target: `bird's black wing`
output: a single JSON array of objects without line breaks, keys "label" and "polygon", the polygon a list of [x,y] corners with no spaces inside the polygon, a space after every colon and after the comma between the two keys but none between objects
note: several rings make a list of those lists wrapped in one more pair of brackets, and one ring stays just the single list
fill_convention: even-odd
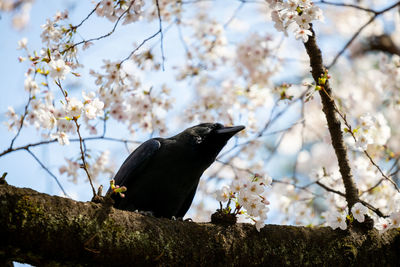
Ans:
[{"label": "bird's black wing", "polygon": [[[129,155],[128,157],[123,163],[114,178],[116,185],[122,186],[126,186],[130,183],[132,183],[135,176],[135,172],[137,173],[149,160],[159,149],[161,147],[161,143],[156,139],[150,139],[142,144]],[[120,199],[120,198],[113,197],[117,205]],[[110,188],[107,193],[108,195],[112,189]]]}]

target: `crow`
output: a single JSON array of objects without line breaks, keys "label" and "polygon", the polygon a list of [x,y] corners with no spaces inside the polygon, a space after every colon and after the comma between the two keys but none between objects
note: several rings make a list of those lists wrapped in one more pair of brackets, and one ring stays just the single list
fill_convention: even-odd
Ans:
[{"label": "crow", "polygon": [[174,218],[183,218],[190,207],[194,197],[201,175],[215,160],[218,154],[232,136],[245,128],[244,126],[238,126],[226,127],[218,123],[202,123],[192,127],[170,138],[153,138],[143,143],[129,155],[120,168],[114,178],[116,185],[127,187],[124,199],[118,194],[110,195],[114,200],[114,207],[121,210],[149,212],[156,217]]}]

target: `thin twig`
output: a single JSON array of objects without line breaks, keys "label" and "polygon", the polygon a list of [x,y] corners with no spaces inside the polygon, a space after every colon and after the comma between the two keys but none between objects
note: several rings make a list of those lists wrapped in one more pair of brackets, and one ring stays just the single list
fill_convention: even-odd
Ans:
[{"label": "thin twig", "polygon": [[164,35],[163,37],[162,20],[160,10],[159,4],[159,0],[156,0],[156,4],[158,17],[159,23],[160,41],[161,41],[160,46],[162,58],[162,70],[165,71],[165,57],[164,52],[163,41]]},{"label": "thin twig", "polygon": [[25,149],[39,164],[53,179],[54,177],[54,179],[65,196],[70,198],[70,197],[66,192],[56,176],[43,164],[40,160],[29,148],[25,148]]},{"label": "thin twig", "polygon": [[[250,140],[238,144],[234,147],[222,153],[217,158],[221,158],[227,154],[231,153],[230,152],[238,147],[243,147],[249,144],[257,139],[266,135],[270,135],[274,133],[265,133],[268,128],[280,117],[287,112],[287,111],[290,106],[296,103],[304,98],[306,92],[303,92],[298,98],[293,100],[288,104],[288,108],[285,109],[280,111],[280,112],[273,117],[275,109],[278,107],[279,100],[275,102],[268,119],[263,128],[257,133],[255,137]],[[293,125],[289,128],[293,127]]]},{"label": "thin twig", "polygon": [[31,92],[29,92],[29,98],[27,103],[24,108],[24,113],[21,118],[20,120],[20,124],[18,128],[17,132],[13,139],[11,141],[9,149],[12,149],[13,146],[15,141],[19,135],[22,129],[24,122],[25,119],[28,113],[28,108],[32,99]]},{"label": "thin twig", "polygon": [[131,52],[127,57],[122,60],[121,59],[120,65],[124,62],[132,57],[134,53],[140,49],[146,42],[152,39],[160,33],[162,32],[159,29],[158,31],[142,41],[141,44],[132,51]]},{"label": "thin twig", "polygon": [[400,190],[396,183],[389,177],[383,173],[383,172],[380,167],[376,164],[372,158],[366,150],[363,151],[366,156],[367,156],[370,161],[372,165],[374,165],[383,177],[391,183],[392,183],[395,188],[399,193],[400,191]]},{"label": "thin twig", "polygon": [[60,52],[62,54],[68,51],[69,50],[74,48],[79,45],[93,41],[97,41],[105,38],[109,36],[114,33],[120,21],[125,14],[130,11],[131,6],[132,6],[135,1],[132,1],[128,8],[119,16],[114,25],[112,30],[106,34],[103,35],[95,38],[93,38],[86,40],[81,41],[70,46]]},{"label": "thin twig", "polygon": [[338,6],[354,8],[359,10],[368,12],[373,13],[377,13],[377,11],[367,8],[365,8],[361,6],[350,4],[341,3],[331,2],[323,0],[322,0],[318,2],[313,2],[316,4],[322,4]]},{"label": "thin twig", "polygon": [[190,51],[189,50],[188,46],[183,36],[182,30],[181,27],[180,21],[177,20],[176,22],[176,26],[178,30],[178,35],[181,42],[185,50],[187,56],[191,55]]},{"label": "thin twig", "polygon": [[240,5],[237,7],[231,16],[227,21],[227,22],[224,23],[223,27],[226,28],[228,27],[231,22],[232,22],[239,12],[243,7],[245,3],[244,1],[241,1]]},{"label": "thin twig", "polygon": [[299,153],[303,150],[305,142],[304,132],[306,127],[304,115],[305,113],[305,103],[302,102],[301,105],[301,114],[300,118],[302,118],[301,123],[301,146],[297,153],[297,154],[293,167],[292,172],[292,176],[295,181],[297,181],[296,173],[297,173],[299,157]]},{"label": "thin twig", "polygon": [[[354,133],[350,124],[347,120],[346,115],[341,112],[337,106],[336,103],[332,97],[328,94],[326,90],[322,87],[322,89],[326,95],[330,98],[333,103],[336,113],[338,113],[341,118],[348,129],[348,131],[351,135],[353,138],[356,143],[357,141],[357,139]],[[400,190],[396,183],[388,176],[384,174],[382,170],[379,166],[379,165],[375,163],[371,156],[369,154],[367,150],[363,150],[363,152],[367,157],[370,161],[373,166],[377,169],[384,179],[388,180],[391,184],[392,183],[395,188],[399,193],[400,191]]]},{"label": "thin twig", "polygon": [[[376,208],[367,202],[361,199],[359,199],[360,204],[361,203],[372,211],[377,215],[380,217],[385,218],[389,217],[389,216],[384,214],[377,208]],[[339,191],[333,189],[325,185],[318,181],[315,183],[326,190],[326,191],[334,193],[346,198],[346,195],[343,193]]]},{"label": "thin twig", "polygon": [[382,177],[375,185],[370,188],[366,190],[361,193],[361,196],[366,193],[368,193],[372,191],[380,185],[384,180]]},{"label": "thin twig", "polygon": [[334,58],[332,62],[327,66],[327,69],[329,69],[334,65],[335,65],[340,56],[344,53],[354,40],[359,36],[362,31],[380,15],[390,10],[399,5],[400,5],[400,1],[378,12],[374,11],[374,13],[375,15],[368,20],[365,24],[360,27],[345,45],[338,53]]},{"label": "thin twig", "polygon": [[101,2],[99,2],[92,11],[88,14],[86,18],[84,18],[78,25],[71,27],[74,29],[76,29],[80,27],[85,21],[89,19],[92,14],[96,11],[99,6]]},{"label": "thin twig", "polygon": [[[21,150],[28,149],[32,147],[38,146],[46,144],[50,144],[58,142],[58,140],[57,139],[53,139],[51,140],[42,141],[35,143],[29,144],[22,146],[10,149],[11,148],[7,149],[0,153],[0,157],[1,157],[9,153],[14,152]],[[84,141],[105,140],[109,141],[120,142],[125,144],[130,143],[138,144],[142,143],[140,141],[132,140],[128,140],[115,138],[102,136],[96,136],[92,137],[88,137],[81,139]],[[77,138],[75,139],[71,139],[68,141],[73,142],[77,142],[81,141]]]}]

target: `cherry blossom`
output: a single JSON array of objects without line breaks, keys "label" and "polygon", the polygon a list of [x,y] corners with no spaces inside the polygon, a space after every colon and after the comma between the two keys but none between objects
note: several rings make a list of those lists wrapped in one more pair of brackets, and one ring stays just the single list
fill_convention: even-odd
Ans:
[{"label": "cherry blossom", "polygon": [[334,212],[329,213],[327,219],[327,225],[334,229],[340,228],[342,230],[346,230],[347,228],[346,219],[346,215],[344,212],[332,211]]},{"label": "cherry blossom", "polygon": [[[146,40],[134,35],[119,52],[127,54],[99,53],[101,64],[84,66],[81,59],[90,52],[113,38],[86,35],[79,22],[86,26],[92,18],[84,21],[71,18],[67,11],[50,14],[41,29],[42,45],[32,50],[25,37],[15,45],[21,55],[19,61],[26,66],[25,77],[20,80],[26,92],[26,105],[9,107],[5,114],[5,127],[17,134],[31,127],[43,141],[67,145],[76,152],[59,170],[60,174],[70,177],[74,183],[84,175],[81,167],[85,167],[96,182],[102,176],[111,178],[116,166],[112,166],[114,155],[89,144],[86,139],[108,137],[109,124],[127,133],[117,142],[169,135],[177,129],[199,122],[212,121],[228,124],[246,123],[246,131],[237,136],[205,174],[199,190],[202,199],[195,203],[195,210],[208,221],[211,212],[208,208],[208,197],[212,195],[227,205],[243,220],[252,221],[259,232],[265,223],[270,209],[281,214],[280,221],[284,223],[310,225],[325,223],[333,228],[347,229],[345,211],[351,213],[355,220],[363,222],[367,213],[375,222],[376,228],[382,231],[399,226],[399,211],[400,195],[389,179],[382,177],[382,173],[395,180],[398,171],[399,131],[398,125],[400,104],[400,56],[364,51],[370,37],[379,36],[388,25],[392,32],[388,33],[395,43],[399,43],[400,27],[398,12],[387,13],[360,32],[350,47],[329,70],[330,80],[336,107],[348,124],[343,129],[353,176],[362,202],[371,203],[389,218],[383,219],[358,202],[349,211],[345,196],[327,191],[346,192],[330,139],[316,86],[309,74],[309,62],[301,45],[292,46],[294,39],[307,43],[314,31],[319,45],[327,38],[350,38],[359,24],[372,18],[368,12],[353,13],[354,9],[343,7],[341,12],[329,6],[307,0],[269,0],[253,10],[254,17],[247,21],[244,10],[251,5],[244,1],[236,14],[231,14],[228,6],[223,13],[214,6],[214,1],[158,1],[158,9],[155,1],[114,1],[102,0],[93,2],[91,15],[115,27],[110,36],[127,27],[150,23],[164,28],[155,28],[154,36]],[[29,11],[34,1],[23,1],[20,11],[13,7],[12,1],[0,1],[0,10],[13,13],[15,26],[22,27],[29,21]],[[87,145],[88,149],[83,153],[87,164],[82,163],[78,144]],[[324,56],[328,61],[336,55],[321,45]],[[265,174],[272,169],[281,173],[273,179]],[[70,89],[71,84],[83,85],[80,92]],[[323,20],[322,9],[328,18],[327,24],[314,23]],[[172,52],[168,49],[172,36],[174,40]],[[158,49],[165,45],[164,58]],[[264,178],[248,175],[257,172]],[[260,13],[260,20],[252,23]],[[311,29],[311,22],[319,27]]]},{"label": "cherry blossom", "polygon": [[63,80],[65,79],[67,74],[71,71],[71,68],[65,63],[63,59],[54,59],[49,62],[50,71],[50,76],[54,79],[58,79]]},{"label": "cherry blossom", "polygon": [[51,138],[57,138],[58,141],[60,145],[68,145],[70,144],[69,137],[65,132],[56,132],[58,133],[50,134]]},{"label": "cherry blossom", "polygon": [[365,214],[367,213],[368,209],[362,204],[358,202],[355,204],[354,204],[351,210],[351,214],[352,213],[354,218],[359,222],[364,222],[365,218]]}]

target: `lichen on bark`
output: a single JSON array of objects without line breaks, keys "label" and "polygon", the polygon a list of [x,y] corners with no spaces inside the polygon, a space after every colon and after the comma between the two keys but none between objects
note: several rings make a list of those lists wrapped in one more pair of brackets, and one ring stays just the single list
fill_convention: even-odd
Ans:
[{"label": "lichen on bark", "polygon": [[367,231],[357,228],[351,228],[346,231],[336,230],[325,227],[306,227],[267,225],[259,232],[251,224],[237,224],[233,225],[174,221],[168,219],[150,217],[132,212],[117,210],[108,205],[98,204],[90,202],[79,202],[64,198],[42,194],[30,189],[13,187],[8,185],[0,185],[0,225],[0,257],[41,266],[80,266],[91,265],[106,266],[126,265],[163,266],[168,265],[219,266],[268,265],[272,266],[305,265],[381,265],[396,265],[400,260],[400,232],[395,229],[382,235],[376,230]]}]

